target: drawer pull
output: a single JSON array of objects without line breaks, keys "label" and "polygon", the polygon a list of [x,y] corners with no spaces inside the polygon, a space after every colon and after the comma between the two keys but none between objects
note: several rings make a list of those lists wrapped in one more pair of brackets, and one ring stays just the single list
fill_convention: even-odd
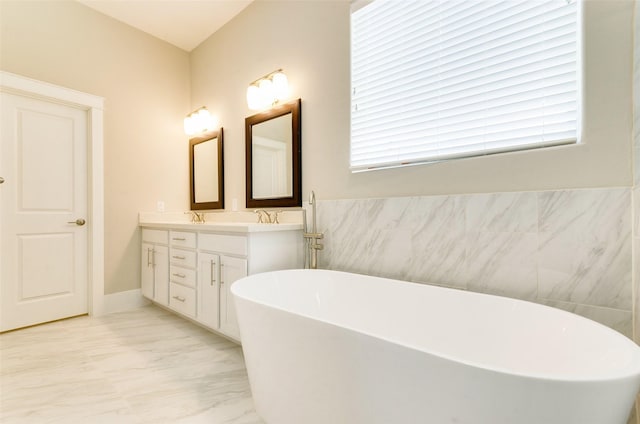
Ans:
[{"label": "drawer pull", "polygon": [[183,304],[186,300],[186,298],[178,296],[173,296],[173,299],[177,299],[175,300],[182,302]]},{"label": "drawer pull", "polygon": [[183,278],[187,277],[186,276],[185,274],[177,273],[176,273],[171,274],[176,277]]},{"label": "drawer pull", "polygon": [[180,237],[175,237],[173,238],[172,239],[172,240],[177,241],[186,241],[186,238]]},{"label": "drawer pull", "polygon": [[175,255],[173,256],[172,257],[172,258],[177,259],[183,260],[187,258],[184,256]]}]

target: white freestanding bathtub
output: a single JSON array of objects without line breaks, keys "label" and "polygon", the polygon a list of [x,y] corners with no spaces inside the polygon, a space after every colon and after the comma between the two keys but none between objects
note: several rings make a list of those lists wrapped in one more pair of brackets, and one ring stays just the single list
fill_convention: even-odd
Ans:
[{"label": "white freestanding bathtub", "polygon": [[556,309],[518,300],[341,272],[317,270],[291,270],[253,275],[238,281],[232,287],[240,326],[242,343],[256,410],[270,424],[625,424],[640,386],[640,348],[621,334],[587,319]]}]

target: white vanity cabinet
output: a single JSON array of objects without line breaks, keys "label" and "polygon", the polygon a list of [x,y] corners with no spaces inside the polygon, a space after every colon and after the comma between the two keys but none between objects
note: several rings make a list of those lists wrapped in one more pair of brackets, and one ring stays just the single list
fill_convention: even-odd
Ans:
[{"label": "white vanity cabinet", "polygon": [[161,305],[167,306],[169,303],[169,273],[168,242],[168,231],[164,230],[148,229],[142,229],[142,236],[141,263],[141,289],[143,296]]},{"label": "white vanity cabinet", "polygon": [[[190,224],[140,223],[143,227],[143,268],[142,277],[143,295],[151,300],[230,338],[239,341],[240,337],[231,287],[235,281],[250,274],[282,269],[302,268],[302,241],[301,226],[242,224]],[[149,245],[157,252],[160,247],[164,248],[165,261],[164,288],[154,288],[153,294],[149,292],[148,271],[145,267]],[[158,236],[160,232],[164,233],[163,243],[151,242],[145,238],[149,233]],[[161,294],[157,299],[155,293]]]},{"label": "white vanity cabinet", "polygon": [[239,339],[239,332],[232,295],[230,289],[232,283],[243,277],[247,276],[247,259],[218,254],[200,252],[199,257],[198,282],[198,313],[197,320],[203,324],[235,339]]},{"label": "white vanity cabinet", "polygon": [[202,252],[198,254],[198,284],[197,289],[198,293],[197,302],[197,320],[206,326],[215,329],[219,328],[220,271],[220,256],[216,254]]},{"label": "white vanity cabinet", "polygon": [[[199,300],[201,314],[198,319],[207,325],[207,321],[216,325],[215,329],[235,339],[240,337],[234,305],[230,289],[232,284],[239,279],[248,275],[248,263],[247,258],[249,241],[250,237],[246,235],[239,235],[200,233],[198,239],[200,262],[200,267],[202,295]],[[211,304],[216,302],[212,299],[217,299],[217,310],[214,318]]]},{"label": "white vanity cabinet", "polygon": [[238,258],[226,256],[221,256],[221,275],[220,298],[220,331],[237,339],[240,338],[238,323],[235,310],[235,306],[230,289],[234,282],[248,275],[247,270],[247,260],[242,258]]}]

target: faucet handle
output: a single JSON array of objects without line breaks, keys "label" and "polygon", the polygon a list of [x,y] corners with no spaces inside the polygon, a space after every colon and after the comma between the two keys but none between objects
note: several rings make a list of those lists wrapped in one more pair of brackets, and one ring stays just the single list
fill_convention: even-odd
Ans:
[{"label": "faucet handle", "polygon": [[267,217],[270,218],[270,217],[267,212],[261,209],[257,209],[259,210],[254,210],[254,213],[258,215],[258,223],[265,223],[264,220],[264,214],[267,214]]},{"label": "faucet handle", "polygon": [[254,210],[253,212],[258,215],[258,222],[256,223],[262,223],[262,215],[261,210]]},{"label": "faucet handle", "polygon": [[274,214],[274,218],[272,223],[277,224],[279,224],[279,219],[280,213],[281,215],[283,211],[281,210],[280,210],[273,212]]}]

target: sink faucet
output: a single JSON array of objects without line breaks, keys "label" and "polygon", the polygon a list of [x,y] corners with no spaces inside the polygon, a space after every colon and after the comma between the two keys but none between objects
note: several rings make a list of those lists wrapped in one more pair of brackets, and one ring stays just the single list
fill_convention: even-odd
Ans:
[{"label": "sink faucet", "polygon": [[270,214],[270,213],[265,210],[261,209],[257,209],[259,210],[254,210],[254,213],[258,215],[258,223],[262,223],[279,224],[279,214],[283,211],[275,211]]},{"label": "sink faucet", "polygon": [[262,209],[258,209],[260,210],[254,210],[254,213],[258,215],[258,223],[270,223],[271,219],[271,218],[270,214],[266,211]]},{"label": "sink faucet", "polygon": [[205,212],[188,211],[189,212],[185,212],[185,214],[190,214],[190,221],[193,223],[200,223],[204,224],[205,222]]}]

